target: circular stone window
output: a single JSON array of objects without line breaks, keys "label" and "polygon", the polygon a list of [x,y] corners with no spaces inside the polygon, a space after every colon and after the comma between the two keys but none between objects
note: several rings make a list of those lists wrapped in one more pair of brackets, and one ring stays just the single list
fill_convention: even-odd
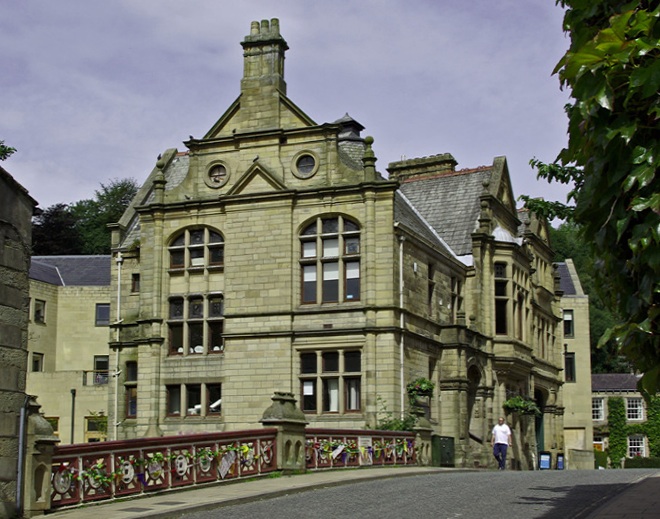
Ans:
[{"label": "circular stone window", "polygon": [[292,166],[292,170],[295,176],[305,179],[314,175],[318,170],[319,161],[316,155],[308,151],[304,151],[294,155]]},{"label": "circular stone window", "polygon": [[214,188],[218,188],[222,186],[227,182],[229,175],[228,169],[224,164],[216,163],[211,166],[208,170],[207,175],[206,182],[208,186]]}]

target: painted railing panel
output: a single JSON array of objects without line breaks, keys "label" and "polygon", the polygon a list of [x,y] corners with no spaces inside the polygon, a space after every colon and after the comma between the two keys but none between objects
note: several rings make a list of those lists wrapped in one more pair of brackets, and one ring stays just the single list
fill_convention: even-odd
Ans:
[{"label": "painted railing panel", "polygon": [[109,499],[244,477],[251,477],[276,470],[276,428],[248,431],[178,436],[71,445],[57,448],[53,460],[51,499],[51,508],[79,505],[86,502]]},{"label": "painted railing panel", "polygon": [[371,465],[412,465],[416,463],[415,444],[415,436],[412,432],[397,431],[317,429],[307,428],[306,433],[306,468],[313,469],[338,468]]}]

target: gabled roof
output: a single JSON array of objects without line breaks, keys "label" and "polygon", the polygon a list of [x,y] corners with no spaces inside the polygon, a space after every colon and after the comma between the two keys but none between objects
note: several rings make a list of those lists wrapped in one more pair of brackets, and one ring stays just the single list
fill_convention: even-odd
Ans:
[{"label": "gabled roof", "polygon": [[564,295],[576,295],[577,293],[576,289],[570,274],[567,264],[563,262],[557,264],[557,271],[560,277],[560,289],[563,291]]},{"label": "gabled roof", "polygon": [[483,183],[490,180],[492,168],[484,166],[479,168],[456,171],[443,172],[404,179],[401,184],[400,189],[413,205],[458,256],[472,254],[472,243],[471,234],[476,230],[480,207],[480,196],[484,189]]},{"label": "gabled roof", "polygon": [[592,392],[605,391],[637,391],[637,383],[641,376],[641,375],[626,373],[609,373],[605,374],[592,374]]},{"label": "gabled roof", "polygon": [[111,255],[80,256],[33,256],[32,258],[29,276],[32,279],[60,286],[109,286],[111,279]]}]

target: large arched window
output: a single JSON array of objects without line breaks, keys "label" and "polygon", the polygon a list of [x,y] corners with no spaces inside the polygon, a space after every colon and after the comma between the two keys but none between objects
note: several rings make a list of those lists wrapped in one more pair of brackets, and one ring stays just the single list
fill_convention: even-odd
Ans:
[{"label": "large arched window", "polygon": [[197,228],[195,229],[188,229],[179,234],[172,242],[169,248],[170,260],[170,269],[202,269],[205,267],[222,267],[224,263],[224,241],[222,236],[217,232],[207,228]]},{"label": "large arched window", "polygon": [[342,216],[326,216],[317,218],[300,233],[301,251],[302,303],[308,304],[319,303],[330,303],[348,301],[356,301],[360,299],[360,229],[357,223]]}]

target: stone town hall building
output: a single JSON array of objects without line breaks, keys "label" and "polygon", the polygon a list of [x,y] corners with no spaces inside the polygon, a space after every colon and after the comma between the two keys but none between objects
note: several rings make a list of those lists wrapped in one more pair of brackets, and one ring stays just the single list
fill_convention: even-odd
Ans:
[{"label": "stone town hall building", "polygon": [[122,372],[108,384],[109,438],[255,428],[274,391],[293,391],[311,427],[375,428],[384,407],[396,416],[406,407],[405,384],[418,377],[429,377],[437,386],[428,411],[436,433],[454,438],[457,466],[490,463],[488,434],[507,397],[516,394],[533,396],[544,411],[541,419],[514,419],[517,433],[513,456],[522,467],[530,466],[532,450],[562,450],[560,315],[546,224],[516,210],[506,159],[498,156],[490,166],[460,171],[449,153],[389,164],[387,178],[376,170],[371,138],[360,135],[364,128],[347,114],[333,123],[318,124],[285,95],[284,54],[288,47],[275,20],[252,23],[250,34],[243,39],[244,73],[238,97],[203,138],[185,141],[186,150],[167,149],[112,233],[113,246],[110,369]]}]

